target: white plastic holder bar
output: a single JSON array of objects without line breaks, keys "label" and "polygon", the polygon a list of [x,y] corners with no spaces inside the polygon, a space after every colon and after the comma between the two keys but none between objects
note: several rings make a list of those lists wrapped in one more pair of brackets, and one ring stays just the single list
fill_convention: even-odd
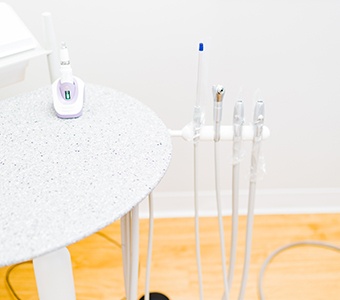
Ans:
[{"label": "white plastic holder bar", "polygon": [[[187,141],[193,141],[193,136],[194,136],[192,124],[190,123],[180,130],[169,130],[170,135],[173,137],[181,137]],[[200,131],[200,135],[199,140],[202,141],[214,141],[214,126],[203,126]],[[233,141],[233,126],[227,126],[223,125],[225,126],[221,126],[220,135],[220,140],[228,140]],[[247,141],[252,141],[254,136],[254,131],[252,125],[244,125],[242,128],[242,140]],[[265,125],[263,128],[262,139],[264,140],[270,137],[270,130]]]},{"label": "white plastic holder bar", "polygon": [[66,248],[62,248],[53,252],[37,258],[33,259],[34,270],[39,298],[41,300],[75,300],[76,298],[71,260],[69,252]]}]

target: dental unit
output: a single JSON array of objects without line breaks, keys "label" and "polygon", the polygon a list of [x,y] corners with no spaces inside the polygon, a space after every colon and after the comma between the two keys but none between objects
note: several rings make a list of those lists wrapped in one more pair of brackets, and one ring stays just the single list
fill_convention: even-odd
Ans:
[{"label": "dental unit", "polygon": [[[254,110],[254,119],[251,125],[244,125],[244,103],[240,92],[240,95],[234,106],[233,118],[233,122],[232,126],[221,125],[222,111],[222,106],[225,90],[221,85],[213,86],[213,106],[214,118],[213,125],[205,125],[203,121],[201,106],[200,102],[201,98],[198,96],[194,108],[194,117],[193,122],[185,126],[180,130],[169,130],[171,137],[181,137],[185,140],[194,143],[194,187],[195,221],[196,257],[196,261],[199,280],[199,288],[200,300],[203,299],[202,273],[200,253],[199,236],[199,212],[198,205],[197,166],[198,162],[197,151],[199,141],[214,141],[215,155],[215,189],[217,205],[217,215],[219,223],[220,241],[220,248],[222,259],[222,267],[224,292],[222,298],[224,300],[230,299],[229,293],[232,286],[234,274],[236,258],[236,249],[238,233],[239,186],[240,164],[243,158],[242,144],[246,141],[252,141],[253,146],[252,148],[251,171],[249,187],[246,247],[241,287],[239,293],[239,300],[244,298],[247,279],[249,270],[253,220],[257,172],[261,167],[259,165],[260,147],[262,140],[267,139],[270,133],[268,128],[264,124],[264,102],[260,97],[257,101]],[[218,141],[233,141],[232,176],[232,218],[229,265],[228,275],[226,269],[227,265],[226,260],[224,241],[224,232],[222,220],[222,212],[220,194],[219,158]],[[202,85],[202,81],[198,80],[197,91]],[[198,78],[201,79],[201,75],[198,71]]]},{"label": "dental unit", "polygon": [[[262,99],[259,95],[254,109],[253,123],[249,126],[244,125],[244,104],[241,95],[234,105],[233,120],[233,126],[227,126],[221,125],[223,99],[225,91],[221,85],[213,86],[214,108],[214,122],[213,126],[201,126],[200,131],[199,140],[206,141],[214,141],[215,157],[215,188],[217,204],[217,215],[219,224],[220,240],[220,245],[222,260],[222,267],[224,292],[222,298],[224,300],[230,300],[230,295],[229,295],[233,280],[236,258],[236,250],[238,231],[239,186],[240,164],[243,158],[242,145],[243,141],[252,141],[252,153],[250,171],[249,191],[248,198],[248,208],[246,238],[246,245],[241,286],[239,293],[238,300],[243,300],[244,298],[249,270],[253,223],[256,185],[258,174],[263,167],[260,162],[261,143],[265,139],[269,137],[269,129],[264,126],[264,103]],[[224,234],[221,203],[219,170],[220,162],[220,154],[217,146],[220,140],[226,140],[233,141],[232,197],[232,221],[229,264],[229,270],[227,276],[226,268],[227,264],[226,259],[224,241]],[[182,130],[169,132],[173,137],[181,137],[188,141],[195,141],[196,134],[192,131],[190,134],[190,125],[186,125]],[[197,198],[198,189],[197,184],[194,188],[194,194]],[[197,260],[198,270],[201,270],[200,260]],[[200,295],[203,295],[203,288],[200,282]],[[197,163],[195,159],[194,163],[195,167]],[[197,176],[197,170],[195,170],[195,176]],[[198,219],[195,223],[197,228]]]},{"label": "dental unit", "polygon": [[[230,300],[230,291],[233,281],[235,267],[238,230],[239,187],[240,164],[243,157],[242,146],[243,141],[253,141],[248,201],[248,212],[247,221],[246,244],[242,281],[239,293],[238,300],[243,300],[245,292],[249,269],[250,259],[255,196],[257,175],[259,168],[260,147],[263,140],[269,137],[269,129],[264,126],[264,103],[262,98],[258,98],[254,109],[254,115],[252,125],[244,126],[244,105],[241,93],[234,106],[232,126],[226,126],[221,123],[222,119],[223,101],[225,94],[225,88],[221,85],[213,86],[213,125],[205,125],[204,100],[204,45],[200,42],[198,52],[198,67],[197,76],[196,99],[194,104],[193,121],[180,130],[169,130],[171,137],[181,137],[185,140],[193,143],[194,167],[194,211],[196,260],[199,291],[199,299],[204,300],[203,282],[200,245],[198,183],[198,152],[200,141],[214,141],[215,186],[221,257],[222,261],[223,291],[222,300]],[[228,140],[233,142],[232,174],[232,219],[229,264],[229,269],[227,273],[227,263],[225,247],[225,236],[223,222],[222,205],[220,189],[220,156],[218,144],[222,141]],[[149,292],[150,268],[153,232],[153,211],[152,194],[149,196],[149,239],[146,272],[145,295],[142,299],[169,299],[161,294]]]},{"label": "dental unit", "polygon": [[80,78],[73,76],[70,61],[68,49],[65,43],[62,43],[60,51],[60,71],[61,75],[52,85],[53,100],[53,104],[56,114],[60,118],[65,119],[81,117],[82,113],[85,93],[85,84]]},{"label": "dental unit", "polygon": [[[229,300],[233,282],[235,269],[238,234],[239,202],[239,187],[240,165],[244,155],[242,147],[244,141],[252,141],[248,195],[248,201],[246,231],[244,259],[240,288],[238,292],[237,300],[245,300],[249,271],[253,233],[255,200],[257,183],[265,169],[261,154],[262,142],[269,137],[270,133],[268,128],[264,125],[265,115],[265,105],[258,89],[255,94],[256,101],[253,112],[253,119],[251,125],[245,125],[243,96],[240,95],[234,106],[232,126],[221,125],[223,99],[225,91],[221,85],[213,86],[213,110],[214,114],[213,125],[205,125],[200,103],[200,99],[198,96],[194,109],[194,121],[179,130],[169,130],[171,137],[180,137],[194,144],[194,192],[195,214],[196,260],[197,265],[200,300],[203,300],[202,272],[199,239],[199,214],[198,205],[197,166],[198,162],[197,153],[198,141],[214,141],[215,157],[215,188],[217,207],[217,215],[219,226],[220,249],[222,258],[223,286],[224,291],[221,300]],[[220,163],[220,156],[218,145],[220,141],[233,141],[232,170],[232,217],[228,275],[226,271],[226,257],[225,252],[220,189],[220,177],[219,173]],[[261,267],[258,280],[259,299],[264,300],[263,282],[266,269],[273,259],[282,252],[291,248],[303,246],[320,247],[335,251],[340,252],[340,247],[323,241],[306,240],[292,243],[279,247],[266,258]],[[198,80],[197,90],[203,83]]]}]

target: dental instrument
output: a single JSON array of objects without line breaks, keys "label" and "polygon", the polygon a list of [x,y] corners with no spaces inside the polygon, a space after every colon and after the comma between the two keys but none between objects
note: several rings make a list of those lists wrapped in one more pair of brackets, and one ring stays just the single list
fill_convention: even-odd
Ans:
[{"label": "dental instrument", "polygon": [[204,70],[203,66],[204,44],[199,42],[198,63],[197,83],[196,96],[196,100],[194,108],[193,121],[193,126],[192,130],[193,134],[194,156],[194,193],[195,227],[195,238],[196,256],[196,260],[198,276],[199,290],[199,294],[200,300],[204,300],[203,288],[203,284],[201,262],[200,242],[199,225],[199,215],[198,192],[198,143],[200,139],[200,132],[205,120],[204,116],[203,95],[204,95],[203,88],[203,76]]},{"label": "dental instrument", "polygon": [[214,151],[215,173],[215,187],[217,207],[218,217],[219,231],[220,245],[222,265],[223,281],[224,291],[223,295],[223,299],[228,300],[229,298],[229,290],[226,266],[227,264],[226,257],[223,220],[221,200],[220,189],[220,185],[219,162],[220,164],[219,155],[218,143],[220,140],[220,132],[222,113],[223,104],[223,100],[225,93],[224,87],[220,85],[215,85],[217,86],[213,86],[214,113]]},{"label": "dental instrument", "polygon": [[254,133],[253,141],[251,162],[250,177],[249,189],[248,202],[248,210],[246,230],[246,245],[244,258],[244,262],[241,285],[238,300],[243,300],[245,293],[249,270],[251,250],[252,236],[254,216],[254,210],[256,187],[257,178],[259,169],[259,165],[260,151],[262,139],[264,119],[264,115],[265,111],[264,102],[257,91],[257,101],[255,105],[254,111],[253,124],[253,135]]},{"label": "dental instrument", "polygon": [[229,264],[228,281],[229,287],[231,290],[233,279],[236,260],[236,252],[238,232],[238,220],[239,198],[239,183],[240,163],[242,159],[242,137],[244,121],[244,105],[241,95],[238,100],[234,105],[233,122],[233,156],[232,179],[232,227],[230,249],[230,257]]},{"label": "dental instrument", "polygon": [[225,92],[225,91],[224,87],[220,85],[213,86],[213,90],[214,110],[214,141],[217,142],[220,140],[220,131],[222,115],[223,104],[223,100]]},{"label": "dental instrument", "polygon": [[75,118],[80,117],[82,114],[84,100],[85,86],[84,82],[80,78],[73,76],[70,61],[68,49],[65,43],[62,43],[60,51],[60,71],[61,75],[59,79],[55,80],[52,85],[53,101],[53,105],[57,116],[62,119]]}]

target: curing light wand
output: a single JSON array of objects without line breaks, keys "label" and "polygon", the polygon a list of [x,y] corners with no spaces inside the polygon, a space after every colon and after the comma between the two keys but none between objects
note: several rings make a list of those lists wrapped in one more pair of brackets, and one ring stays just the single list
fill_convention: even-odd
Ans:
[{"label": "curing light wand", "polygon": [[203,43],[199,43],[198,63],[197,86],[196,99],[194,107],[193,122],[193,135],[194,157],[194,193],[195,227],[195,237],[196,259],[197,269],[199,288],[199,299],[202,300],[204,299],[203,290],[203,281],[202,274],[201,257],[200,244],[199,221],[199,214],[198,191],[198,148],[201,128],[204,123],[204,119],[203,98],[204,93],[203,90],[204,85],[203,82],[203,59],[204,47]]},{"label": "curing light wand", "polygon": [[204,84],[203,83],[204,77],[203,79],[204,67],[203,65],[204,61],[204,44],[200,43],[199,45],[198,60],[197,85],[196,92],[196,99],[194,107],[193,121],[193,125],[194,137],[193,136],[194,143],[198,142],[201,128],[204,123],[204,114],[203,99],[204,95],[203,88]]}]

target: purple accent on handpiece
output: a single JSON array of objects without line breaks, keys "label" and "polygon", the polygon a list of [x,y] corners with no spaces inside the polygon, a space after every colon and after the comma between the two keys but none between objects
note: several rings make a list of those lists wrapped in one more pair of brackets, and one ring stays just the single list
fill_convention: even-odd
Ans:
[{"label": "purple accent on handpiece", "polygon": [[81,116],[83,111],[82,109],[79,113],[72,115],[63,115],[56,112],[57,117],[61,118],[62,119],[66,119],[77,118]]},{"label": "purple accent on handpiece", "polygon": [[[58,86],[60,94],[61,99],[60,100],[66,104],[67,103],[69,103],[70,104],[75,102],[77,98],[78,94],[78,90],[76,82],[73,82],[73,84],[68,82],[62,83],[59,80]],[[69,99],[67,99],[67,95],[69,95]]]}]

